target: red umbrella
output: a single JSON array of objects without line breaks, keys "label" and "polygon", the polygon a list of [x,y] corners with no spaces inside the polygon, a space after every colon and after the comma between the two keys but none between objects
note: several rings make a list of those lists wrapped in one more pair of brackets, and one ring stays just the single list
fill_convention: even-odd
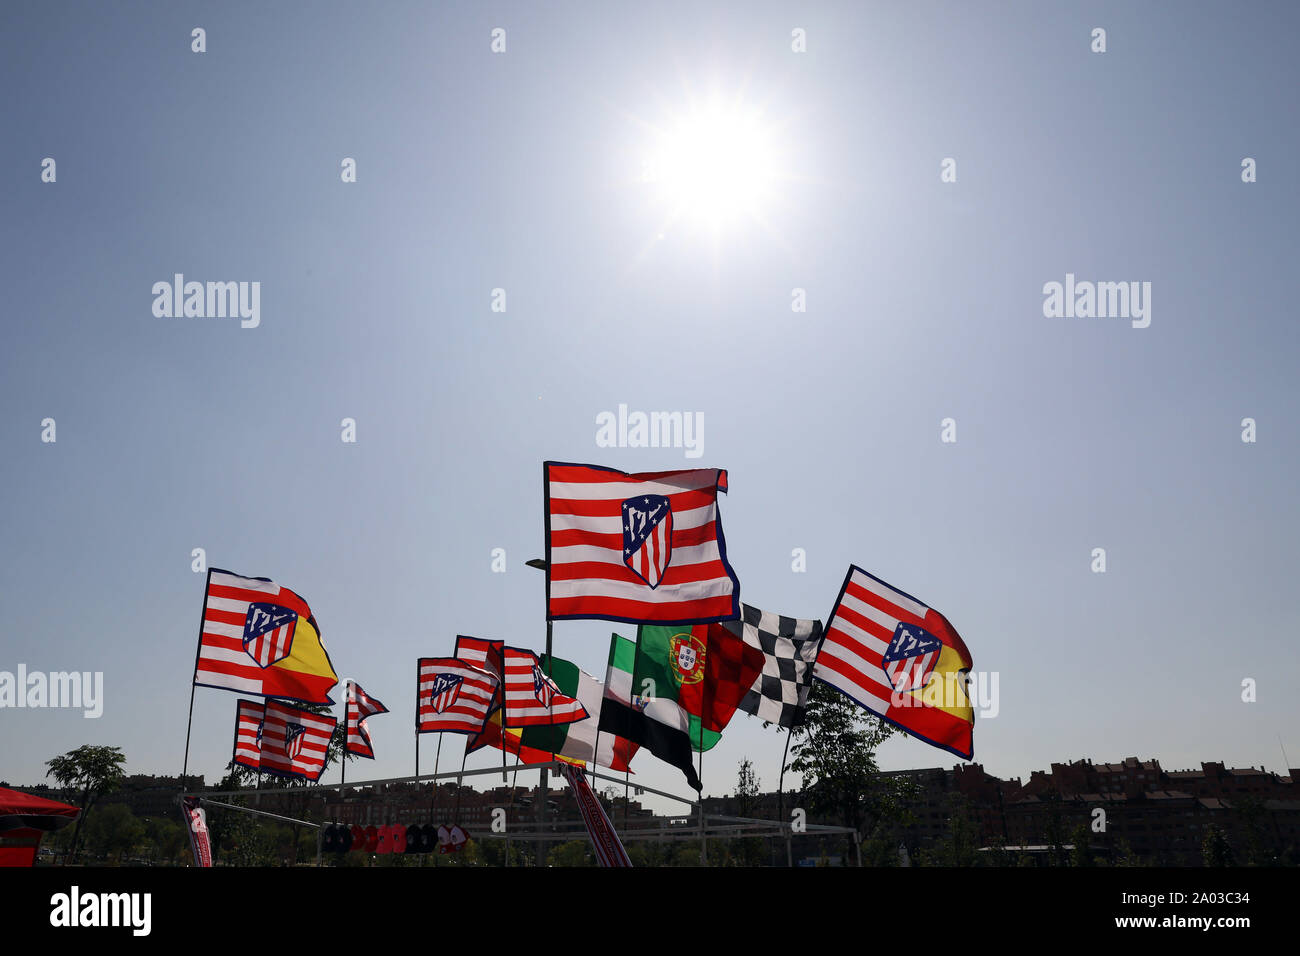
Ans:
[{"label": "red umbrella", "polygon": [[41,837],[46,833],[59,829],[75,821],[81,812],[77,807],[11,789],[0,788],[0,866],[33,866]]}]

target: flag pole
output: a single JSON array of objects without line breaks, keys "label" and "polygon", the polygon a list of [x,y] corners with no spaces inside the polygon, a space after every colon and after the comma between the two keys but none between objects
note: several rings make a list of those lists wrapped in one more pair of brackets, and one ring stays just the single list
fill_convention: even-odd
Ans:
[{"label": "flag pole", "polygon": [[794,727],[786,728],[786,740],[779,777],[778,790],[778,815],[783,829],[786,833],[787,864],[792,866],[792,854],[791,833],[784,809],[784,776],[787,764],[789,750]]},{"label": "flag pole", "polygon": [[420,700],[420,664],[417,658],[416,679],[415,712],[414,731],[415,729],[415,774],[417,789],[418,792],[419,765],[420,735],[420,720],[419,716]]},{"label": "flag pole", "polygon": [[208,568],[205,579],[204,598],[203,607],[201,613],[199,634],[196,648],[195,661],[191,684],[191,690],[183,767],[180,782],[180,790],[184,790],[188,767],[188,758],[190,747],[194,701],[197,677],[197,668],[202,650],[204,624],[206,620],[206,612],[208,604],[208,595],[210,588],[211,568]]},{"label": "flag pole", "polygon": [[700,779],[701,787],[698,798],[699,802],[701,850],[701,866],[707,866],[707,848],[706,825],[702,776],[702,767],[704,748],[704,722],[701,716],[699,737],[700,745],[697,774]]}]

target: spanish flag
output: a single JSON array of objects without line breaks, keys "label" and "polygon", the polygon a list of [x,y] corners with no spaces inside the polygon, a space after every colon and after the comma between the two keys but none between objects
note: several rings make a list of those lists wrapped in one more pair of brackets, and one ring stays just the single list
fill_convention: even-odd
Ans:
[{"label": "spanish flag", "polygon": [[321,638],[317,623],[307,603],[298,594],[265,578],[251,578],[212,568],[208,573],[200,638],[193,684],[314,704],[333,704],[328,692],[339,682]]}]

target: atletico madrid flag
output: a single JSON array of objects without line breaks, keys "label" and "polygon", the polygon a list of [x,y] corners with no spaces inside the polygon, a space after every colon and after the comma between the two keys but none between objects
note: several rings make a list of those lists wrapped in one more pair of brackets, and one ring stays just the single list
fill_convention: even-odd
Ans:
[{"label": "atletico madrid flag", "polygon": [[265,707],[265,716],[262,727],[260,767],[262,771],[288,777],[301,777],[313,782],[318,780],[325,767],[329,745],[337,723],[333,717],[291,707],[276,700],[267,700]]},{"label": "atletico madrid flag", "polygon": [[480,732],[497,696],[498,680],[494,675],[457,657],[445,658],[421,658],[418,662],[418,691],[416,728],[418,733],[447,732],[474,734]]},{"label": "atletico madrid flag", "polygon": [[232,764],[242,766],[258,772],[261,766],[261,748],[263,721],[265,716],[265,704],[260,701],[252,701],[240,699],[237,703],[237,713],[234,750],[232,757]]},{"label": "atletico madrid flag", "polygon": [[881,718],[928,743],[968,760],[973,757],[973,709],[966,690],[973,659],[960,636],[944,616],[854,565],[850,567],[827,626],[812,676],[835,688]]},{"label": "atletico madrid flag", "polygon": [[579,700],[563,693],[546,671],[537,655],[530,650],[506,647],[504,651],[505,671],[504,695],[505,705],[505,724],[510,727],[562,724],[587,718],[589,713]]},{"label": "atletico madrid flag", "polygon": [[727,559],[717,495],[727,490],[726,470],[701,469],[631,474],[597,466],[548,462],[544,464],[548,616],[552,619],[592,618],[635,623],[682,624],[736,619],[739,614],[739,582]]},{"label": "atletico madrid flag", "polygon": [[333,704],[328,692],[339,682],[308,604],[297,594],[265,578],[249,578],[218,569],[208,570],[201,631],[193,684],[314,704]]},{"label": "atletico madrid flag", "polygon": [[374,753],[372,743],[365,722],[368,717],[389,712],[386,706],[376,699],[371,697],[354,681],[347,681],[346,720],[347,735],[346,748],[348,753],[373,759]]}]

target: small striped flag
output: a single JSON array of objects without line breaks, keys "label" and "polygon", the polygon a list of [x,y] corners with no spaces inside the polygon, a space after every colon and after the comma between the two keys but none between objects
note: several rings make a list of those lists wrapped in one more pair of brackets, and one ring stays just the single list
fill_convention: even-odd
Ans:
[{"label": "small striped flag", "polygon": [[476,734],[481,731],[495,699],[498,685],[497,678],[487,671],[458,657],[422,658],[418,661],[419,681],[416,727],[419,733],[442,732]]},{"label": "small striped flag", "polygon": [[739,613],[739,582],[728,561],[718,506],[718,493],[727,491],[727,472],[716,468],[630,474],[600,466],[546,462],[544,466],[548,616],[553,619],[592,618],[635,623],[686,624],[735,619]]},{"label": "small striped flag", "polygon": [[262,771],[289,777],[300,777],[316,783],[325,767],[328,750],[337,722],[332,716],[317,714],[289,706],[277,700],[267,700],[265,707],[265,717],[262,725],[260,767]]},{"label": "small striped flag", "polygon": [[348,753],[373,759],[374,755],[372,743],[365,722],[368,717],[378,714],[388,713],[386,706],[376,699],[371,697],[354,681],[349,680],[347,684],[346,715],[347,741],[346,748]]},{"label": "small striped flag", "polygon": [[256,771],[260,771],[262,726],[265,714],[265,706],[264,702],[239,699],[237,705],[235,739],[232,763]]},{"label": "small striped flag", "polygon": [[871,712],[928,743],[968,760],[973,756],[973,708],[966,691],[972,658],[960,636],[944,616],[854,565],[850,567],[826,629],[813,672],[815,678],[835,688]]},{"label": "small striped flag", "polygon": [[537,655],[529,650],[510,647],[504,647],[505,677],[504,683],[505,721],[506,727],[519,727],[567,723],[584,719],[590,715],[578,699],[564,694],[545,672]]}]

